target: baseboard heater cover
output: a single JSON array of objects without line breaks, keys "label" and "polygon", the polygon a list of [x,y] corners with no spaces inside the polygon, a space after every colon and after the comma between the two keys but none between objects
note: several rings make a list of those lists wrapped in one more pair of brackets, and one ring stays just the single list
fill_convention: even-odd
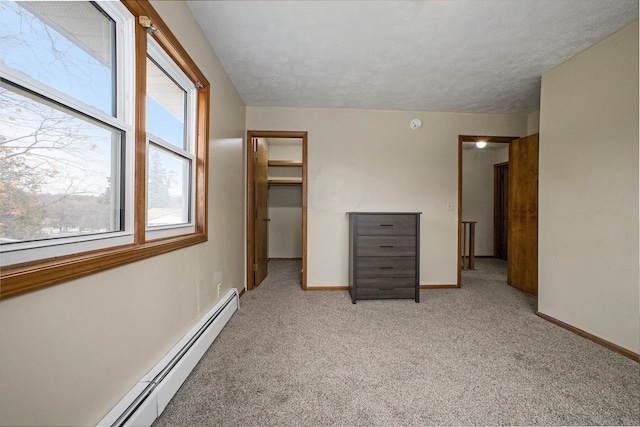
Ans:
[{"label": "baseboard heater cover", "polygon": [[164,410],[172,398],[209,347],[235,312],[239,309],[239,296],[236,289],[231,289],[181,341],[144,377],[140,381],[96,426],[101,427],[119,427],[150,426],[153,422]]}]

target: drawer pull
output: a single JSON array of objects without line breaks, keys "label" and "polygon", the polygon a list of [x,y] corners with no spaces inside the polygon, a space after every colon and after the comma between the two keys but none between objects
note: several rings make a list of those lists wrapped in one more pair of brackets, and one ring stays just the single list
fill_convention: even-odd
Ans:
[{"label": "drawer pull", "polygon": [[394,225],[392,224],[380,224],[381,227],[391,227]]},{"label": "drawer pull", "polygon": [[387,266],[385,267],[378,267],[382,270],[389,270],[395,268],[391,266]]},{"label": "drawer pull", "polygon": [[395,246],[391,245],[380,245],[381,248],[392,248]]}]

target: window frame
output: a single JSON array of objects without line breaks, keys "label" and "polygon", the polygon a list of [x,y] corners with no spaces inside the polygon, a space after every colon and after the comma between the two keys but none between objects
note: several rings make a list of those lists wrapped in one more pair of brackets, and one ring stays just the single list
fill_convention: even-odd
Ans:
[{"label": "window frame", "polygon": [[[29,240],[13,243],[1,249],[2,265],[8,265],[23,262],[36,261],[44,258],[57,257],[75,253],[133,243],[133,216],[131,212],[125,212],[121,217],[121,229],[102,233],[59,237],[48,239]],[[60,105],[56,100],[36,94],[27,88],[19,87],[8,81],[4,86],[11,87],[10,92],[28,98],[37,103],[85,122],[94,127],[116,132],[121,135],[119,145],[114,147],[117,153],[111,154],[120,160],[111,166],[120,172],[116,175],[112,175],[122,190],[120,203],[126,205],[132,203],[133,199],[132,182],[132,168],[122,167],[127,164],[132,164],[133,154],[133,144],[132,129],[129,124],[112,120],[106,120],[102,117],[91,115],[67,105]]]},{"label": "window frame", "polygon": [[[118,55],[118,63],[122,62],[122,55],[135,58],[134,75],[129,78],[135,90],[124,93],[117,103],[118,113],[129,114],[133,128],[126,133],[133,135],[131,160],[134,167],[127,168],[130,177],[129,184],[125,184],[131,196],[124,196],[131,218],[131,242],[92,250],[18,263],[0,267],[0,299],[11,297],[165,253],[207,241],[207,196],[210,84],[206,78],[159,15],[147,0],[120,0],[131,16],[122,19],[132,21],[135,48],[120,44],[118,36],[126,25],[116,25],[116,46],[122,50]],[[193,222],[193,231],[176,235],[155,237],[146,233],[146,167],[147,151],[146,118],[146,83],[147,29],[139,23],[141,15],[149,18],[153,29],[151,36],[174,63],[196,87],[195,98],[195,141],[193,165],[193,210],[191,214]],[[121,111],[123,101],[126,106],[127,93],[132,93],[135,100],[133,111]],[[118,70],[118,78],[123,78]],[[108,8],[111,15],[113,8]]]},{"label": "window frame", "polygon": [[[28,98],[37,103],[100,128],[118,131],[122,135],[119,148],[122,152],[117,167],[124,170],[116,177],[121,184],[122,193],[121,202],[125,206],[133,204],[133,168],[122,165],[133,165],[134,142],[133,131],[135,98],[131,100],[131,94],[135,93],[135,75],[133,70],[126,70],[122,63],[132,63],[134,59],[133,52],[127,51],[126,47],[134,42],[134,17],[118,4],[97,1],[94,6],[116,23],[114,48],[121,53],[119,60],[114,63],[117,86],[113,94],[115,98],[115,115],[105,112],[70,95],[9,67],[3,67],[2,72],[3,88],[17,95]],[[133,243],[133,212],[126,212],[122,217],[121,229],[100,234],[70,236],[11,243],[11,247],[1,247],[2,267],[20,263],[35,262],[47,258],[57,257]]]},{"label": "window frame", "polygon": [[146,238],[150,240],[192,232],[196,229],[194,216],[195,208],[195,186],[191,184],[195,183],[195,165],[196,161],[195,154],[196,143],[195,138],[196,120],[196,95],[197,89],[195,85],[172,60],[157,42],[148,35],[147,46],[147,57],[181,89],[185,91],[186,96],[185,103],[185,116],[184,148],[176,146],[176,145],[148,132],[146,133],[147,169],[150,161],[149,148],[152,144],[159,151],[165,151],[179,158],[188,160],[189,164],[188,177],[188,202],[185,206],[189,220],[185,223],[172,225],[150,226],[147,218],[145,222],[146,232]]}]

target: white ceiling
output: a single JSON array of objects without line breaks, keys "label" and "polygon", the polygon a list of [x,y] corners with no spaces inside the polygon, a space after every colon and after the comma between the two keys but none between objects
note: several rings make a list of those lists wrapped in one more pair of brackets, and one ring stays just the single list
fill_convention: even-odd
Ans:
[{"label": "white ceiling", "polygon": [[188,1],[189,6],[247,106],[377,109],[527,114],[539,109],[540,77],[545,73],[638,18],[638,0],[512,0],[334,1],[330,0],[310,1]]}]

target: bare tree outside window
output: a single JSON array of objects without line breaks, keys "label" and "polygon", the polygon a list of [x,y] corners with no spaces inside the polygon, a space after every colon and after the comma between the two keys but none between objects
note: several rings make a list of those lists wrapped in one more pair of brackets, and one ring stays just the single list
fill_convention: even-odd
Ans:
[{"label": "bare tree outside window", "polygon": [[189,201],[188,179],[185,179],[185,174],[188,174],[188,163],[183,159],[166,150],[159,149],[151,143],[149,149],[150,155],[148,168],[147,191],[147,214],[148,226],[155,226],[181,224],[189,222],[188,199]]},{"label": "bare tree outside window", "polygon": [[4,88],[0,88],[0,208],[1,218],[0,235],[4,242],[30,240],[80,234],[114,231],[113,206],[110,183],[114,166],[112,162],[113,153],[119,151],[120,141],[120,132],[96,126],[84,120]]},{"label": "bare tree outside window", "polygon": [[[2,83],[0,90],[0,240],[2,244],[121,230],[123,132],[95,119],[101,114],[116,115],[116,87],[114,61],[115,28],[113,21],[90,2],[16,2],[2,1],[0,5],[0,60]],[[64,105],[66,99],[75,100],[97,113],[86,114]],[[22,82],[51,94],[55,102],[36,92],[21,88]]]}]

